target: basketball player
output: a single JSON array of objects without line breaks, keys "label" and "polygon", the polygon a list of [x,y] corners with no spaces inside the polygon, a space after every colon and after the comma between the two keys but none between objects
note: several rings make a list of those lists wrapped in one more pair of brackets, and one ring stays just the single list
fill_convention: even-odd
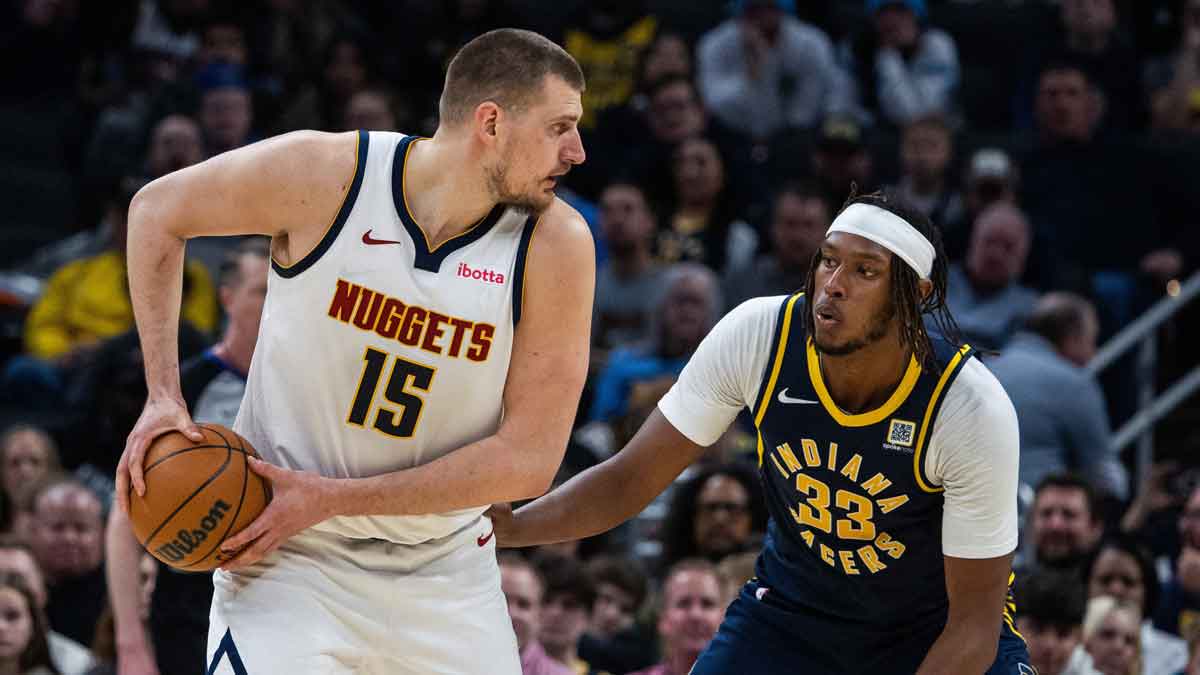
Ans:
[{"label": "basketball player", "polygon": [[[157,582],[150,602],[150,623],[155,627],[147,637],[138,609],[136,589],[139,583],[137,562],[144,554],[134,534],[128,517],[122,509],[111,509],[105,534],[108,587],[117,638],[117,665],[121,675],[204,675],[208,619],[213,589],[211,574],[181,572],[158,561]],[[227,320],[220,342],[181,366],[181,397],[195,420],[233,427],[242,400],[248,371],[257,338],[267,286],[270,252],[266,240],[258,237],[245,240],[222,260],[217,288]]]},{"label": "basketball player", "polygon": [[440,124],[432,140],[391,133],[291,133],[216,157],[153,182],[138,195],[130,211],[130,285],[145,357],[150,396],[122,457],[116,490],[124,502],[129,488],[143,493],[142,460],[149,441],[168,429],[196,430],[180,397],[174,341],[184,240],[193,236],[262,233],[272,235],[272,261],[262,323],[236,428],[264,457],[251,465],[272,483],[274,498],[259,518],[221,548],[226,555],[242,551],[215,575],[208,648],[209,673],[520,673],[516,642],[500,588],[491,527],[482,516],[487,504],[537,496],[547,490],[563,455],[586,372],[595,254],[583,218],[554,196],[557,179],[585,158],[577,127],[584,84],[579,66],[564,50],[535,33],[505,29],[486,33],[464,46],[450,63],[440,104]]},{"label": "basketball player", "polygon": [[511,515],[503,507],[494,510],[497,536],[505,547],[574,539],[604,531],[639,512],[720,437],[744,406],[752,412],[759,436],[758,464],[772,518],[755,574],[729,608],[721,630],[693,668],[693,675],[803,673],[956,673],[1030,674],[1024,642],[1013,630],[1005,598],[1017,536],[1016,499],[1018,443],[1016,414],[1003,389],[968,348],[928,336],[921,315],[930,312],[949,334],[954,324],[945,307],[946,264],[938,234],[926,217],[884,195],[853,198],[831,225],[808,273],[805,291],[792,296],[751,299],[734,310],[714,328],[639,432],[621,452]]}]

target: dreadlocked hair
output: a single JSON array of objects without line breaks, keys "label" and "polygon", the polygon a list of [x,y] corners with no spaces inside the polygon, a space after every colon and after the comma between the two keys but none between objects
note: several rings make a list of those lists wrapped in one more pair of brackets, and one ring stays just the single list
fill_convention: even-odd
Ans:
[{"label": "dreadlocked hair", "polygon": [[[891,191],[884,191],[858,195],[856,187],[852,186],[850,195],[840,210],[839,214],[851,205],[861,203],[877,207],[896,215],[910,224],[932,244],[936,252],[930,276],[932,291],[923,299],[920,295],[917,274],[908,264],[893,253],[890,268],[890,290],[892,307],[899,320],[900,339],[903,345],[912,349],[914,356],[924,369],[935,372],[940,370],[936,361],[932,340],[922,316],[929,314],[940,338],[957,347],[961,342],[960,331],[946,304],[948,265],[940,231],[926,215]],[[805,285],[805,296],[810,299],[815,297],[815,275],[823,255],[818,248],[810,265]],[[803,316],[806,335],[815,335],[815,322],[811,308]]]}]

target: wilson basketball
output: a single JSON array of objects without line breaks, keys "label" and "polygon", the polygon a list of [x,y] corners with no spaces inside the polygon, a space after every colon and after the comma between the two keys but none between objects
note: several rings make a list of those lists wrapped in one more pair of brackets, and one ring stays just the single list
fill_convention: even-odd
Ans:
[{"label": "wilson basketball", "polygon": [[257,456],[252,446],[236,433],[221,425],[206,423],[199,425],[206,439],[198,443],[175,431],[161,435],[152,442],[144,458],[145,495],[139,498],[131,486],[129,495],[131,527],[142,546],[157,559],[177,569],[196,572],[213,570],[233,556],[224,556],[219,549],[221,543],[241,530],[261,513],[270,499],[269,483],[249,469],[247,456]]}]

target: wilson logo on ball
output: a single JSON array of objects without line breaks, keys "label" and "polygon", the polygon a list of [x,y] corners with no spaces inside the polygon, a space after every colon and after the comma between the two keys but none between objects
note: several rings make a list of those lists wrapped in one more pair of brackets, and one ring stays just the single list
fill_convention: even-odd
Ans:
[{"label": "wilson logo on ball", "polygon": [[218,499],[199,523],[199,527],[191,530],[185,529],[179,530],[176,538],[157,548],[155,553],[160,557],[176,563],[194,551],[208,538],[208,534],[217,528],[227,512],[231,507],[222,500]]}]

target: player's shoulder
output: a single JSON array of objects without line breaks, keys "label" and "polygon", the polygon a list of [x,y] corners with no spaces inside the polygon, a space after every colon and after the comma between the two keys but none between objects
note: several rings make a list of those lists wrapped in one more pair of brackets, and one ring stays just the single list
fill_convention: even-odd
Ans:
[{"label": "player's shoulder", "polygon": [[307,176],[322,180],[330,176],[343,176],[356,167],[363,133],[355,132],[329,132],[313,130],[297,130],[262,140],[248,146],[244,149],[299,176]]},{"label": "player's shoulder", "polygon": [[985,420],[1004,425],[1011,424],[1015,426],[1017,417],[1014,406],[1000,382],[979,358],[969,358],[963,365],[948,389],[943,409],[953,417],[962,420],[968,424]]},{"label": "player's shoulder", "polygon": [[590,228],[581,214],[564,201],[556,197],[550,206],[545,209],[535,220],[533,236],[530,241],[530,255],[544,260],[550,258],[561,260],[566,264],[575,264],[582,256],[590,256],[594,261],[594,244]]}]

